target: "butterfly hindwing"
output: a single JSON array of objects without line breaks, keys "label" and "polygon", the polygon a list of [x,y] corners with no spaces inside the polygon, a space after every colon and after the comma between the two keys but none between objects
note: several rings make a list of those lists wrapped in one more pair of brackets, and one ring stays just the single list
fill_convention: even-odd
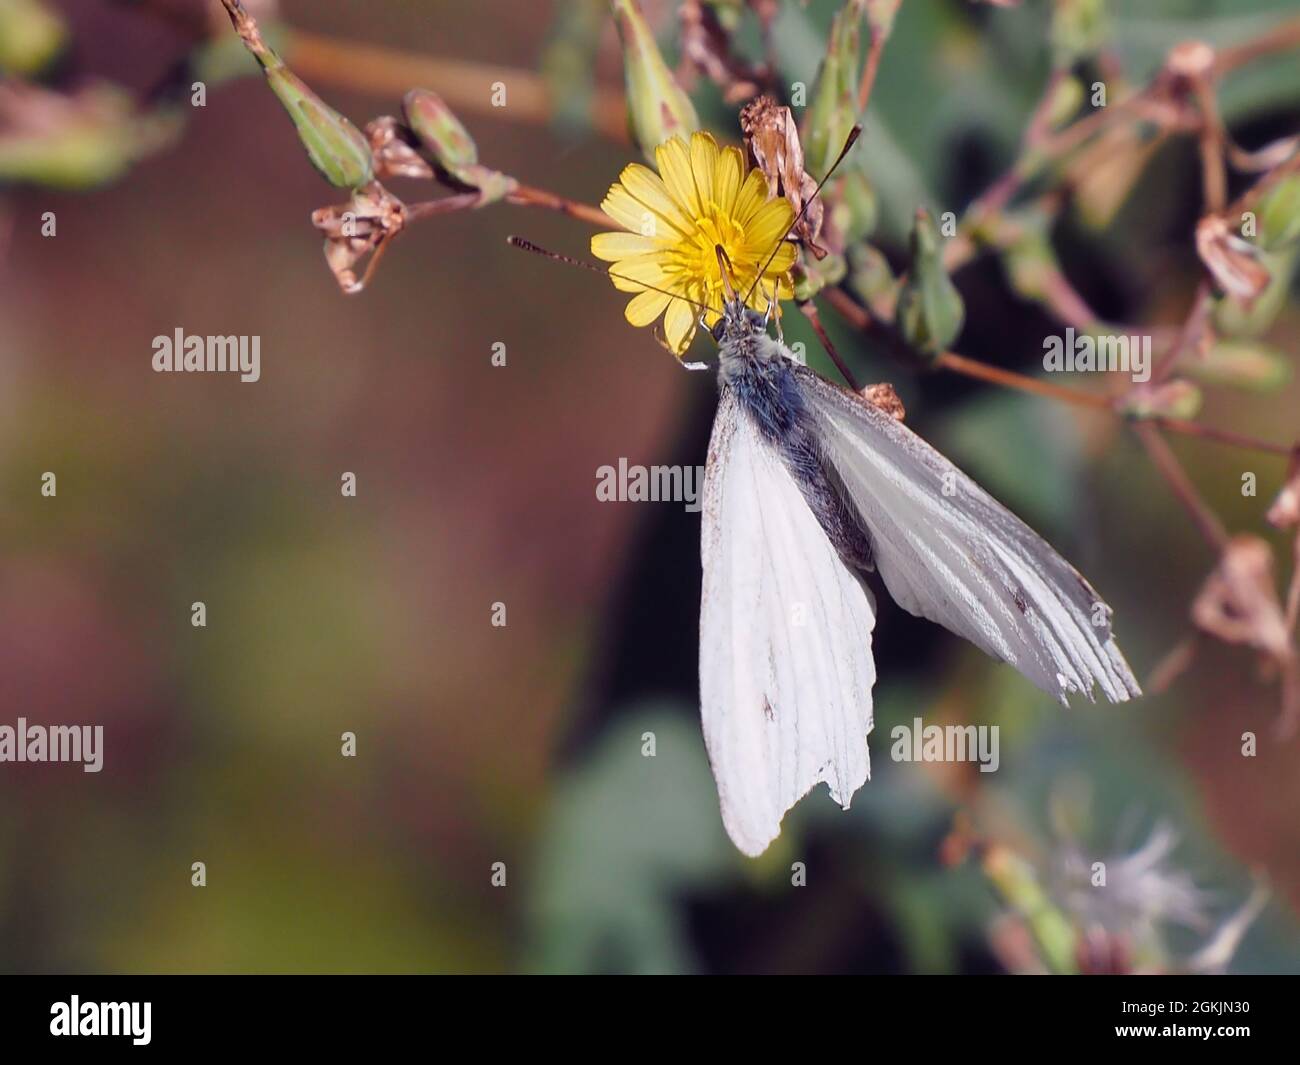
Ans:
[{"label": "butterfly hindwing", "polygon": [[832,797],[844,807],[869,775],[867,736],[872,724],[871,690],[876,675],[870,647],[875,605],[863,584],[841,561],[774,446],[765,439],[729,387],[722,392],[709,450],[702,507],[703,591],[701,609],[700,681],[703,730],[719,793],[724,823],[733,841],[745,854],[758,855],[778,835],[783,814],[820,781],[828,783]]}]

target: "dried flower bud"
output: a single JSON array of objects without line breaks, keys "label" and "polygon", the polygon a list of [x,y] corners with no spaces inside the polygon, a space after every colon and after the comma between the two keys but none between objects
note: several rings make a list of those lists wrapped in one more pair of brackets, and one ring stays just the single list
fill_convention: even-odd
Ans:
[{"label": "dried flower bud", "polygon": [[41,72],[62,50],[67,40],[67,28],[61,16],[42,0],[0,0],[0,74],[28,76]]},{"label": "dried flower bud", "polygon": [[901,423],[905,417],[905,407],[892,384],[886,382],[868,385],[861,389],[860,394],[866,401]]},{"label": "dried flower bud", "polygon": [[880,40],[886,40],[891,34],[895,17],[901,4],[901,0],[864,0],[868,28],[873,36]]},{"label": "dried flower bud", "polygon": [[370,146],[365,136],[345,117],[327,105],[299,78],[284,63],[280,56],[264,42],[257,25],[238,0],[223,0],[234,27],[248,49],[262,66],[268,85],[287,111],[312,164],[332,186],[357,189],[373,180],[373,169]]},{"label": "dried flower bud", "polygon": [[1163,382],[1139,385],[1123,396],[1117,409],[1126,416],[1139,419],[1162,417],[1190,419],[1199,411],[1202,401],[1202,391],[1192,382],[1182,379],[1176,379]]},{"label": "dried flower bud", "polygon": [[1250,306],[1260,295],[1270,281],[1270,274],[1260,261],[1259,250],[1252,244],[1231,232],[1224,218],[1218,215],[1210,215],[1201,219],[1196,228],[1196,244],[1199,256],[1223,292]]},{"label": "dried flower bud", "polygon": [[1258,337],[1270,328],[1288,303],[1292,278],[1300,261],[1300,245],[1292,245],[1273,252],[1260,252],[1258,265],[1269,280],[1257,298],[1249,299],[1229,293],[1224,293],[1216,299],[1213,314],[1214,328],[1219,335],[1231,337]]},{"label": "dried flower bud", "polygon": [[739,7],[729,8],[719,4],[702,0],[683,0],[678,13],[682,57],[695,69],[702,73],[721,89],[725,102],[734,103],[754,97],[767,74],[766,67],[752,66],[736,55],[731,46],[731,38],[740,14]]},{"label": "dried flower bud", "polygon": [[403,112],[407,123],[420,142],[434,157],[439,164],[451,172],[463,167],[475,165],[478,161],[477,147],[467,130],[438,94],[428,90],[416,88],[408,92],[403,99]]},{"label": "dried flower bud", "polygon": [[843,256],[835,253],[827,253],[822,259],[810,258],[803,262],[794,264],[794,298],[801,303],[813,298],[825,288],[839,284],[847,276],[847,262]]},{"label": "dried flower bud", "polygon": [[[404,228],[407,218],[406,206],[376,181],[364,188],[355,190],[349,203],[319,209],[312,214],[312,223],[325,234],[324,253],[328,264],[343,291],[351,295],[364,289],[388,242]],[[357,276],[356,265],[369,256],[369,261],[362,276]]]},{"label": "dried flower bud", "polygon": [[1104,0],[1054,0],[1050,33],[1050,39],[1053,50],[1055,67],[1065,69],[1072,67],[1079,61],[1095,55],[1106,42],[1109,32]]},{"label": "dried flower bud", "polygon": [[677,83],[665,62],[636,0],[610,0],[622,45],[629,116],[635,141],[647,158],[654,163],[654,148],[676,135],[688,140],[690,134],[699,128],[698,118],[690,99]]},{"label": "dried flower bud", "polygon": [[1260,538],[1242,533],[1229,541],[1216,568],[1207,579],[1192,605],[1192,619],[1197,628],[1226,643],[1245,645],[1262,652],[1279,662],[1286,662],[1292,654],[1288,631],[1274,585],[1272,552],[1270,546]]},{"label": "dried flower bud", "polygon": [[1300,238],[1300,174],[1292,174],[1279,181],[1268,190],[1258,203],[1256,211],[1259,240],[1260,245],[1267,250],[1274,251]]},{"label": "dried flower bud", "polygon": [[417,151],[407,138],[407,131],[398,121],[390,116],[382,116],[369,123],[365,131],[370,143],[377,178],[381,179],[392,176],[419,179],[431,179],[434,175],[433,167]]},{"label": "dried flower bud", "polygon": [[1218,340],[1199,357],[1183,361],[1183,366],[1190,375],[1205,383],[1246,389],[1261,392],[1276,392],[1290,381],[1292,372],[1290,362],[1281,352],[1267,345],[1252,340]]},{"label": "dried flower bud", "polygon": [[1166,59],[1165,68],[1171,75],[1188,82],[1200,81],[1210,76],[1213,72],[1215,57],[1214,49],[1204,41],[1193,40],[1178,43],[1170,50]]},{"label": "dried flower bud", "polygon": [[911,237],[912,261],[910,271],[899,294],[897,320],[904,338],[912,347],[926,355],[935,356],[948,347],[960,333],[964,319],[964,305],[943,264],[938,231],[929,213],[918,209]]},{"label": "dried flower bud", "polygon": [[1271,505],[1266,516],[1268,522],[1277,528],[1293,528],[1300,525],[1300,451],[1293,456],[1288,469],[1286,481]]},{"label": "dried flower bud", "polygon": [[479,207],[498,201],[514,192],[518,184],[516,180],[479,163],[476,144],[459,119],[436,93],[422,89],[413,89],[404,96],[403,109],[407,124],[422,146],[441,170],[462,185],[480,191]]},{"label": "dried flower bud", "polygon": [[797,126],[790,109],[779,105],[770,96],[761,96],[741,110],[740,124],[747,145],[767,183],[769,198],[782,193],[794,209],[796,217],[803,212],[794,232],[804,246],[820,259],[828,252],[816,242],[823,224],[824,208],[821,199],[812,199],[818,184],[805,170],[804,157]]}]

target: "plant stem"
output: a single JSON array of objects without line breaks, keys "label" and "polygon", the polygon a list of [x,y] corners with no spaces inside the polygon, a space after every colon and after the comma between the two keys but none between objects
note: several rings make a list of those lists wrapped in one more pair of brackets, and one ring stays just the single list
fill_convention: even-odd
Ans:
[{"label": "plant stem", "polygon": [[1134,431],[1159,471],[1188,511],[1203,536],[1216,554],[1221,553],[1228,543],[1228,535],[1218,518],[1197,492],[1175,455],[1154,425],[1149,422],[1139,422],[1134,425]]},{"label": "plant stem", "polygon": [[855,376],[839,354],[829,337],[821,320],[819,312],[813,300],[799,302],[800,309],[810,323],[823,347],[848,385],[856,392],[861,391],[861,387]]},{"label": "plant stem", "polygon": [[515,204],[536,206],[560,212],[568,216],[598,226],[610,228],[618,228],[617,223],[600,209],[590,205],[570,200],[548,191],[531,186],[521,184],[506,199]]}]

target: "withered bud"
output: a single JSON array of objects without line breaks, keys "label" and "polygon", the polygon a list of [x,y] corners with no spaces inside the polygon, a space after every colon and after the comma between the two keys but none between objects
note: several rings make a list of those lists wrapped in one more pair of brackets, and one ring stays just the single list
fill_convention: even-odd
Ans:
[{"label": "withered bud", "polygon": [[883,382],[865,386],[860,393],[863,399],[901,423],[905,417],[905,409],[903,403],[891,383]]},{"label": "withered bud", "polygon": [[1166,58],[1165,68],[1171,75],[1189,82],[1204,79],[1212,73],[1215,62],[1215,51],[1207,42],[1193,40],[1181,42],[1173,47]]},{"label": "withered bud", "polygon": [[1116,408],[1127,416],[1140,419],[1159,417],[1190,419],[1198,413],[1202,402],[1202,392],[1196,384],[1183,378],[1177,378],[1163,382],[1149,382],[1135,387],[1123,396]]},{"label": "withered bud", "polygon": [[[351,294],[363,291],[388,242],[405,228],[408,213],[404,204],[376,181],[354,191],[349,203],[321,208],[312,213],[312,223],[325,234],[324,253],[328,264],[343,292]],[[369,260],[362,275],[358,278],[355,266],[369,255]]]},{"label": "withered bud", "polygon": [[371,121],[364,130],[370,143],[377,178],[400,177],[419,179],[431,179],[434,175],[433,167],[414,149],[404,126],[391,116],[382,116]]},{"label": "withered bud", "polygon": [[723,23],[714,5],[695,0],[684,0],[679,10],[680,46],[683,58],[722,90],[724,101],[733,104],[750,98],[759,92],[759,82],[768,75],[765,68],[751,66],[736,56],[730,48],[731,32]]},{"label": "withered bud", "polygon": [[1293,457],[1289,466],[1285,483],[1268,510],[1266,517],[1269,523],[1278,528],[1287,528],[1300,526],[1300,449]]},{"label": "withered bud", "polygon": [[1224,642],[1248,646],[1264,653],[1279,663],[1287,663],[1292,653],[1286,623],[1274,586],[1272,550],[1263,539],[1242,533],[1230,540],[1219,561],[1193,602],[1191,616],[1197,628]]},{"label": "withered bud", "polygon": [[468,131],[442,99],[431,90],[413,89],[403,99],[403,111],[408,126],[421,147],[428,153],[436,165],[452,179],[464,187],[478,190],[480,196],[478,207],[494,203],[513,193],[519,184],[515,179],[478,162],[477,146]]},{"label": "withered bud", "polygon": [[817,181],[806,172],[804,156],[796,122],[789,107],[778,105],[772,97],[764,95],[753,101],[740,112],[740,125],[749,151],[766,180],[770,197],[784,195],[798,215],[807,206],[793,233],[818,260],[826,256],[828,250],[818,244],[824,217],[823,205],[820,199],[812,199],[817,187]]},{"label": "withered bud", "polygon": [[1250,306],[1270,283],[1270,273],[1261,261],[1256,247],[1232,232],[1224,218],[1218,215],[1208,215],[1199,221],[1196,231],[1196,245],[1199,256],[1219,287],[1225,292]]}]

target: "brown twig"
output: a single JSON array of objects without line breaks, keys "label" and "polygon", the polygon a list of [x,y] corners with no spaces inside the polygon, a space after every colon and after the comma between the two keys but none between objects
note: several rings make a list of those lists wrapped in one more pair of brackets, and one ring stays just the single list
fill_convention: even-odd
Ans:
[{"label": "brown twig", "polygon": [[1239,218],[1241,214],[1251,209],[1266,192],[1288,176],[1300,171],[1300,151],[1263,176],[1224,210],[1224,218]]},{"label": "brown twig", "polygon": [[861,387],[855,376],[839,354],[829,337],[821,320],[819,312],[812,300],[799,302],[800,309],[808,320],[822,345],[845,381],[855,392],[860,391]]},{"label": "brown twig", "polygon": [[885,35],[872,28],[869,34],[868,48],[857,96],[857,112],[860,117],[867,108],[877,75],[886,39]]},{"label": "brown twig", "polygon": [[1205,79],[1198,79],[1195,84],[1194,93],[1200,110],[1202,127],[1198,139],[1198,143],[1202,164],[1203,199],[1206,213],[1219,213],[1225,208],[1227,201],[1227,176],[1225,156],[1226,132],[1221,121],[1213,86]]},{"label": "brown twig", "polygon": [[475,207],[481,200],[481,194],[477,190],[453,195],[430,201],[424,201],[406,205],[406,222],[412,222]]},{"label": "brown twig", "polygon": [[1256,37],[1237,45],[1223,48],[1217,52],[1214,69],[1215,76],[1219,77],[1264,56],[1300,48],[1300,17],[1293,17],[1277,23]]},{"label": "brown twig", "polygon": [[531,186],[521,184],[506,199],[513,204],[537,206],[560,212],[570,217],[603,227],[617,228],[617,223],[602,210],[596,207],[567,199],[554,193]]},{"label": "brown twig", "polygon": [[1153,424],[1149,422],[1134,423],[1134,431],[1155,465],[1189,513],[1200,532],[1217,555],[1222,553],[1228,542],[1228,535],[1218,517],[1199,495],[1171,449]]},{"label": "brown twig", "polygon": [[1194,349],[1200,342],[1205,333],[1212,305],[1213,292],[1208,280],[1202,279],[1198,286],[1190,311],[1174,342],[1153,368],[1151,380],[1156,383],[1166,380],[1172,373],[1185,352]]}]

